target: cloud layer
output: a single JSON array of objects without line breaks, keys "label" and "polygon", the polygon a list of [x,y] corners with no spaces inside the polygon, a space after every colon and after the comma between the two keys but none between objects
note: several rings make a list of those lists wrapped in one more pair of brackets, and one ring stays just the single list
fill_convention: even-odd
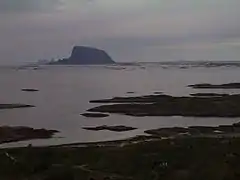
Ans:
[{"label": "cloud layer", "polygon": [[134,0],[130,1],[124,0],[43,0],[0,0],[0,51],[1,57],[0,64],[25,62],[46,58],[60,58],[69,54],[73,45],[86,45],[95,46],[106,50],[118,61],[160,61],[186,59],[187,60],[200,60],[204,59],[217,60],[240,60],[240,55],[239,51],[240,43],[240,24],[238,21],[239,14],[238,9],[240,2],[239,0],[180,0]]}]

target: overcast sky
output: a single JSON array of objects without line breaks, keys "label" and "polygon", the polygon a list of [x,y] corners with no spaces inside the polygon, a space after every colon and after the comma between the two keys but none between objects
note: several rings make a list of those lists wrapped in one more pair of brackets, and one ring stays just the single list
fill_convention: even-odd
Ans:
[{"label": "overcast sky", "polygon": [[111,55],[113,59],[120,62],[133,61],[157,61],[180,60],[240,60],[240,0],[0,0],[0,64],[8,64],[29,62],[33,62],[39,59],[46,59],[68,57],[74,45],[84,45],[96,47],[104,49]]}]

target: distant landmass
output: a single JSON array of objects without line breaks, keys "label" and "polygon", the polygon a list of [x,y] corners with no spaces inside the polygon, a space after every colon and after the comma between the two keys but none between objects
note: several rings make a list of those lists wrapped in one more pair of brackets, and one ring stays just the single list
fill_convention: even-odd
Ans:
[{"label": "distant landmass", "polygon": [[79,46],[75,46],[73,49],[70,57],[66,59],[61,59],[57,61],[51,62],[48,64],[52,64],[69,65],[79,65],[104,64],[113,64],[115,63],[109,55],[103,50],[91,47]]}]

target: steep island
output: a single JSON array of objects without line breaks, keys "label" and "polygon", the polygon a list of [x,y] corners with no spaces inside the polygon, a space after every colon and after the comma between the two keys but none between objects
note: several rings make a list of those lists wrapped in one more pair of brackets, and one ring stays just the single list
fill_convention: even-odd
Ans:
[{"label": "steep island", "polygon": [[57,61],[51,62],[50,63],[50,64],[57,65],[92,65],[109,64],[113,64],[115,63],[109,55],[103,50],[91,47],[79,46],[75,46],[73,49],[70,57],[65,59],[61,59]]}]

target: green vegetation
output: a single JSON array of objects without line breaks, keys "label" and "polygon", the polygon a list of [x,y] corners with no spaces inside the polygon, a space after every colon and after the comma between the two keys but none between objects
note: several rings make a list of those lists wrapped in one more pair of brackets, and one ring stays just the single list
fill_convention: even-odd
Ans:
[{"label": "green vegetation", "polygon": [[87,147],[83,148],[77,147],[30,148],[6,149],[0,150],[0,179],[9,180],[16,179],[21,180],[25,179],[36,180],[75,180],[79,179],[84,180],[92,179],[101,180],[105,179],[122,180],[130,179],[135,180],[177,180],[181,179],[188,180],[238,180],[240,177],[240,138],[176,138],[178,139],[157,140],[128,145],[122,147],[116,146],[95,147]]}]

